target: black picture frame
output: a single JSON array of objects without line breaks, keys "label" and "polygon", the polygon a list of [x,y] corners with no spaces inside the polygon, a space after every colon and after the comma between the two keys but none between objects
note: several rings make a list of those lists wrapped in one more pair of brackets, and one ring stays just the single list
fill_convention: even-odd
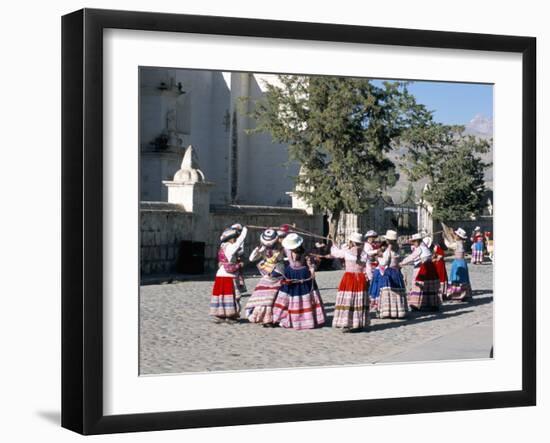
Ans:
[{"label": "black picture frame", "polygon": [[[159,13],[83,9],[64,16],[62,20],[62,426],[82,434],[96,434],[295,421],[525,406],[536,405],[536,259],[534,234],[536,230],[536,38],[526,37],[402,29]],[[523,242],[521,314],[522,328],[522,390],[512,391],[298,404],[291,404],[105,416],[103,410],[102,274],[103,258],[102,163],[102,122],[103,30],[107,28],[309,40],[505,52],[522,54],[522,171],[523,199],[522,204]]]}]

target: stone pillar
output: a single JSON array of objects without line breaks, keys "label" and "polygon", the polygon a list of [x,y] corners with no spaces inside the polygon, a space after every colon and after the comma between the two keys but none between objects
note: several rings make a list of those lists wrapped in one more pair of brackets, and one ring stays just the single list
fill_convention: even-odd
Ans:
[{"label": "stone pillar", "polygon": [[210,189],[214,184],[206,181],[203,172],[199,169],[198,162],[193,147],[189,146],[186,150],[182,161],[181,168],[175,173],[173,181],[162,181],[168,191],[168,202],[178,204],[184,207],[187,212],[191,212],[195,215],[194,219],[193,240],[198,241],[207,242],[209,230],[210,216]]},{"label": "stone pillar", "polygon": [[426,200],[420,199],[417,203],[417,230],[428,235],[433,235],[434,230],[433,211],[433,206],[429,204]]},{"label": "stone pillar", "polygon": [[286,192],[285,194],[290,196],[292,201],[292,208],[305,210],[304,211],[309,215],[313,215],[314,213],[313,207],[306,202],[303,198],[299,197],[297,193],[295,192]]}]

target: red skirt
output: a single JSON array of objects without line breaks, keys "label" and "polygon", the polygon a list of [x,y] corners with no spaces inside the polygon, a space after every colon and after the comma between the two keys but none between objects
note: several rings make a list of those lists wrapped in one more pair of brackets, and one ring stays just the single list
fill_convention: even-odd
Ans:
[{"label": "red skirt", "polygon": [[443,259],[434,262],[434,265],[439,278],[440,283],[447,282],[448,278],[445,263]]},{"label": "red skirt", "polygon": [[340,282],[336,299],[335,304],[334,316],[332,326],[338,328],[360,329],[369,325],[369,320],[368,316],[369,310],[368,283],[364,273],[345,272]]},{"label": "red skirt", "polygon": [[212,293],[209,313],[210,315],[222,318],[229,318],[238,317],[240,312],[240,306],[236,298],[235,291],[234,282],[232,277],[224,277],[216,276]]},{"label": "red skirt", "polygon": [[415,280],[420,281],[424,281],[439,280],[439,276],[435,266],[432,261],[428,261],[421,264],[415,276]]}]

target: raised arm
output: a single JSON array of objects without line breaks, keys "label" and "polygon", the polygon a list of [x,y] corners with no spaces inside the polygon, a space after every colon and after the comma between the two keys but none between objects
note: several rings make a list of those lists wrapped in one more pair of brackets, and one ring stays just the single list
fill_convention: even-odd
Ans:
[{"label": "raised arm", "polygon": [[264,249],[265,249],[263,245],[261,246],[257,246],[252,252],[249,258],[249,261],[253,262],[258,260],[262,258],[262,253]]},{"label": "raised arm", "polygon": [[405,265],[413,263],[416,260],[420,258],[421,250],[421,248],[417,247],[419,248],[415,248],[413,252],[406,257],[401,261],[401,265]]},{"label": "raised arm", "polygon": [[236,252],[243,244],[247,234],[247,230],[246,226],[244,226],[241,233],[234,243],[229,243],[225,248],[225,253],[228,260],[231,260],[231,258]]}]

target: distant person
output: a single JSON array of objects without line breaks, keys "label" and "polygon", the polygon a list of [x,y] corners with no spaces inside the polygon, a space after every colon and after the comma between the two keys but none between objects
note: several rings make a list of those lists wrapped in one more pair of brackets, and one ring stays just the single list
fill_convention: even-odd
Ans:
[{"label": "distant person", "polygon": [[478,264],[482,264],[483,260],[484,244],[484,236],[479,226],[476,226],[472,234],[471,239],[472,244],[471,248],[472,252],[471,259],[471,264],[474,265]]},{"label": "distant person", "polygon": [[454,259],[451,266],[451,270],[449,278],[449,285],[447,291],[447,300],[464,301],[471,298],[471,287],[467,262],[464,257],[465,253],[464,243],[467,239],[467,235],[465,230],[460,227],[454,231]]}]

